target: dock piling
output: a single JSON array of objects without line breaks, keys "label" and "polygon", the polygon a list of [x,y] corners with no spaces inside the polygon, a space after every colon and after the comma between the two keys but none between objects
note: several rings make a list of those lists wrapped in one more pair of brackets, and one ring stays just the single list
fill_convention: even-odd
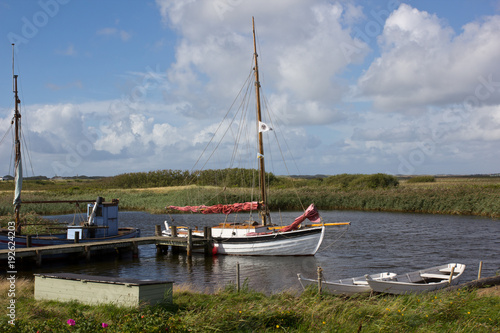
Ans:
[{"label": "dock piling", "polygon": [[[31,248],[16,248],[16,259],[19,259],[20,264],[28,260],[27,264],[31,264],[29,260],[35,261],[37,266],[41,266],[45,259],[51,259],[72,257],[76,260],[78,257],[90,260],[94,255],[107,251],[121,254],[125,251],[132,251],[133,255],[137,255],[139,251],[138,246],[151,244],[159,246],[161,250],[166,251],[170,245],[172,252],[177,252],[182,248],[186,248],[189,257],[193,254],[193,249],[202,249],[207,248],[207,239],[193,238],[191,229],[189,231],[189,237],[176,237],[154,236],[115,240],[89,242],[69,243],[59,245],[41,246],[34,246],[35,239],[32,239]],[[9,249],[0,250],[0,261],[7,261],[9,257]]]},{"label": "dock piling", "polygon": [[187,246],[187,255],[190,257],[192,254],[193,244],[192,233],[192,229],[190,228],[188,228]]}]

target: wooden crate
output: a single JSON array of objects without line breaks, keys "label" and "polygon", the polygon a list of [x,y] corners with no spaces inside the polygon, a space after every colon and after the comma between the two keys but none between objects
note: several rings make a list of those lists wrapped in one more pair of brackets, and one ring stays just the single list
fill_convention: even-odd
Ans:
[{"label": "wooden crate", "polygon": [[67,273],[52,273],[50,274],[34,274],[35,278],[35,299],[40,300],[76,301],[87,304],[103,304],[110,303],[122,306],[138,306],[144,304],[148,304],[152,305],[163,302],[172,303],[172,294],[173,282],[168,281],[148,280],[144,280],[87,275]]}]

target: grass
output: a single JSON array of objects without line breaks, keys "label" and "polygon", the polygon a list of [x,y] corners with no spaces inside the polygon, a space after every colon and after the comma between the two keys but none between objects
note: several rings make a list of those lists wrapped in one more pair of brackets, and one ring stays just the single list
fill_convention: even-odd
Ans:
[{"label": "grass", "polygon": [[[318,295],[314,289],[309,289],[299,295],[289,292],[267,295],[251,290],[244,286],[238,294],[232,284],[212,294],[194,292],[184,286],[174,288],[174,305],[143,306],[139,308],[131,308],[108,305],[90,306],[72,302],[38,301],[33,298],[34,287],[32,280],[20,279],[16,281],[16,316],[15,327],[8,323],[9,317],[4,314],[0,315],[0,331],[9,332],[180,332],[360,332],[500,332],[500,297],[496,295],[479,295],[477,290],[442,291],[420,295],[393,296],[389,295],[365,295],[349,298],[324,294]],[[4,278],[0,283],[1,304],[9,304],[8,292],[10,284]],[[74,320],[74,327],[68,324],[69,319]],[[108,326],[103,328],[103,322]]]},{"label": "grass", "polygon": [[[338,185],[329,185],[316,179],[310,180],[305,179],[292,181],[290,186],[276,186],[271,188],[268,196],[269,204],[272,210],[302,210],[301,202],[306,206],[313,201],[320,210],[334,210],[338,209],[384,211],[442,214],[473,215],[500,218],[500,177],[436,177],[434,182],[412,182],[408,180],[400,180],[399,185],[386,188],[351,188]],[[50,181],[43,185],[39,182],[24,182],[23,201],[93,199],[100,195],[109,200],[115,198],[120,199],[120,210],[147,211],[151,213],[165,213],[165,207],[169,205],[188,205],[226,203],[256,200],[256,192],[248,188],[228,187],[223,190],[212,186],[179,186],[125,189],[107,187],[97,180],[88,180],[81,182],[71,181]],[[79,208],[69,204],[26,204],[22,206],[22,212],[32,212],[43,215],[61,214],[84,210],[83,204]],[[12,190],[7,190],[12,184],[0,183],[0,216],[12,213]]]}]

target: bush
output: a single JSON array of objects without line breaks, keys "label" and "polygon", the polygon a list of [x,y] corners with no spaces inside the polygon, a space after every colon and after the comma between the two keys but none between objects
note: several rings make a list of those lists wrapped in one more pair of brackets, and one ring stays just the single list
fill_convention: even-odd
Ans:
[{"label": "bush", "polygon": [[351,174],[344,174],[333,176],[328,177],[324,182],[325,184],[330,185],[334,185],[338,186],[342,189],[364,189],[368,188],[370,189],[395,187],[399,185],[399,181],[396,177],[385,174],[380,173],[371,175]]},{"label": "bush", "polygon": [[406,182],[411,183],[417,183],[430,182],[434,182],[436,181],[434,176],[416,176],[411,178]]}]

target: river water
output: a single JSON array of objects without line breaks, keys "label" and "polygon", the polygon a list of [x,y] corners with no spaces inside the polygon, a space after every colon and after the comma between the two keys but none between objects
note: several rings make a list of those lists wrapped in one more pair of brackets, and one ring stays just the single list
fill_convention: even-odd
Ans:
[{"label": "river water", "polygon": [[[240,268],[240,281],[253,289],[269,293],[284,291],[301,291],[296,275],[301,272],[305,277],[316,278],[317,266],[322,267],[325,278],[331,280],[387,271],[401,273],[454,262],[468,265],[460,282],[470,281],[477,278],[479,262],[483,261],[482,277],[493,276],[500,272],[500,220],[476,217],[399,213],[347,211],[321,211],[324,222],[351,222],[350,226],[328,227],[324,241],[318,253],[312,257],[253,257],[213,256],[205,258],[202,254],[194,254],[190,259],[184,253],[157,255],[154,245],[141,246],[139,256],[134,259],[131,254],[120,257],[94,258],[88,264],[84,261],[56,263],[37,268],[26,269],[25,274],[59,272],[64,272],[143,279],[173,280],[175,284],[186,284],[190,289],[211,292],[236,281],[237,264]],[[154,215],[142,212],[119,212],[120,225],[140,228],[142,237],[153,235],[155,226],[173,218],[176,225],[197,226],[213,225],[220,222],[221,215]],[[273,217],[273,222],[279,225],[282,218],[287,224],[301,213],[285,212]],[[73,221],[73,214],[49,217],[65,221]]]}]

